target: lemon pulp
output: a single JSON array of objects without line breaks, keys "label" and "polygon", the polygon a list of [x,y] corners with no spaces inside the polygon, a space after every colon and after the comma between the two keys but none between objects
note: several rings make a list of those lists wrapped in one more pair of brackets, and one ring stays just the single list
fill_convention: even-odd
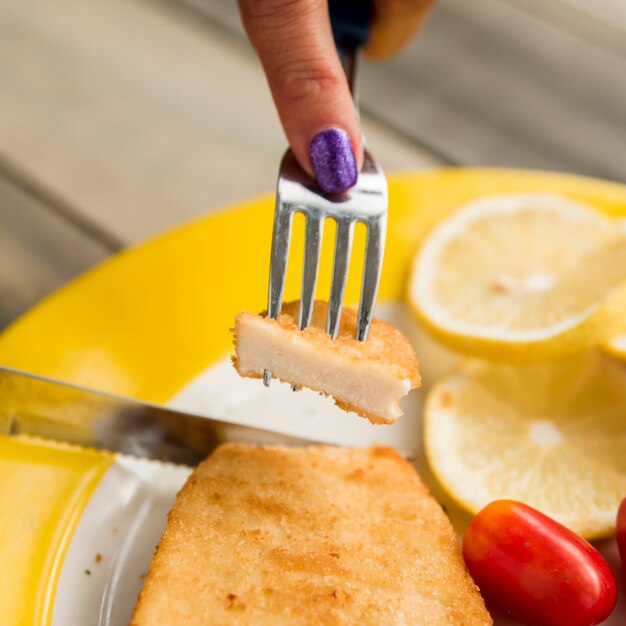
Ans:
[{"label": "lemon pulp", "polygon": [[480,363],[467,363],[460,371],[436,384],[427,398],[424,415],[425,445],[428,460],[439,481],[454,499],[470,512],[476,512],[488,503],[499,498],[512,498],[534,506],[582,535],[592,538],[606,535],[614,531],[616,510],[626,491],[626,366],[594,350],[558,363],[517,367]]}]

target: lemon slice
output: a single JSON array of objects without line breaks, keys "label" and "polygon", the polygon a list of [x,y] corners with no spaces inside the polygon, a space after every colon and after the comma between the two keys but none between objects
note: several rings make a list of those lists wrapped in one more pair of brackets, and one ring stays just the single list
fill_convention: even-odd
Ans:
[{"label": "lemon slice", "polygon": [[531,505],[588,538],[600,537],[614,531],[617,507],[626,493],[626,367],[597,350],[567,359],[559,363],[518,367],[472,362],[453,375],[435,385],[427,398],[424,411],[424,443],[429,464],[444,489],[467,510],[475,513],[488,503],[499,498],[511,498]]},{"label": "lemon slice", "polygon": [[414,259],[408,294],[410,303],[420,318],[441,341],[453,349],[492,360],[515,362],[532,362],[567,355],[601,343],[615,334],[616,318],[603,311],[603,302],[626,278],[626,231],[619,223],[587,207],[560,196],[532,194],[486,197],[465,206],[439,225],[426,239]]},{"label": "lemon slice", "polygon": [[[620,288],[618,293],[611,297],[611,303],[615,310],[612,315],[621,320],[618,331],[607,341],[603,345],[604,350],[614,357],[626,362],[626,284]],[[626,220],[623,219],[619,221],[624,233],[626,231]]]}]

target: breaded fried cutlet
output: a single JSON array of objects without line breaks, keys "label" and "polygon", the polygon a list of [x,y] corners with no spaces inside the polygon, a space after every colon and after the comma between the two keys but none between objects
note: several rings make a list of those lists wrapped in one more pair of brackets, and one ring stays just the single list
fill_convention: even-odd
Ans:
[{"label": "breaded fried cutlet", "polygon": [[240,444],[224,444],[195,470],[177,497],[136,607],[131,626],[296,626],[312,625],[371,626],[411,625],[430,626],[479,626],[493,624],[479,593],[465,569],[453,529],[439,505],[431,497],[410,464],[391,448],[350,449],[320,446],[305,448],[257,447]]},{"label": "breaded fried cutlet", "polygon": [[368,340],[364,342],[355,340],[357,311],[350,308],[343,309],[338,337],[334,341],[325,331],[328,304],[321,301],[315,301],[312,324],[304,330],[299,330],[297,321],[300,302],[291,302],[283,305],[281,314],[275,319],[242,311],[236,316],[234,332],[235,340],[235,355],[232,361],[241,376],[257,378],[262,377],[264,370],[269,369],[274,377],[294,385],[306,387],[332,396],[338,406],[367,418],[373,423],[393,423],[402,413],[399,400],[420,384],[418,361],[412,347],[404,335],[390,324],[376,319],[372,321]]}]

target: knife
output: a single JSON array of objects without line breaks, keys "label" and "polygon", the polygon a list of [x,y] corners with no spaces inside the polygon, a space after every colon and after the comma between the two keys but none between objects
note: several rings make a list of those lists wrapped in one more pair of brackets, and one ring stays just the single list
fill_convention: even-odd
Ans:
[{"label": "knife", "polygon": [[9,436],[26,435],[162,461],[194,466],[222,443],[229,442],[299,446],[310,445],[313,441],[171,409],[155,404],[130,399],[114,394],[106,393],[0,366],[0,434]]}]

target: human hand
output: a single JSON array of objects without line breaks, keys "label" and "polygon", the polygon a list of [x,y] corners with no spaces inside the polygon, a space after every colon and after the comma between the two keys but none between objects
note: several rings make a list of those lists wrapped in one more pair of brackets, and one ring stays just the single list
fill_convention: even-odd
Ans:
[{"label": "human hand", "polygon": [[[287,138],[298,161],[305,171],[316,178],[320,186],[327,192],[341,192],[354,185],[363,159],[362,133],[347,82],[335,49],[329,18],[327,0],[238,0],[243,22],[249,37],[261,60]],[[399,50],[424,21],[434,0],[373,0],[374,13],[369,42],[364,52],[372,58],[386,58]]]}]

